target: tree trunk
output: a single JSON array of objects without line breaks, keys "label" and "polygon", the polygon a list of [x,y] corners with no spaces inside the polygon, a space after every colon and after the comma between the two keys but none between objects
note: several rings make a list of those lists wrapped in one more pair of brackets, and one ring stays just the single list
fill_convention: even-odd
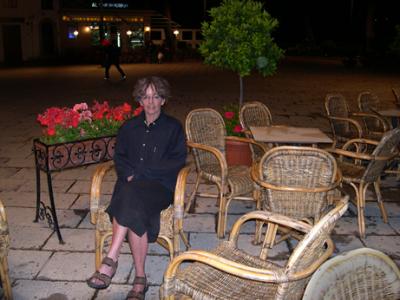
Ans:
[{"label": "tree trunk", "polygon": [[243,104],[243,77],[239,75],[240,90],[239,103],[239,108],[241,108]]}]

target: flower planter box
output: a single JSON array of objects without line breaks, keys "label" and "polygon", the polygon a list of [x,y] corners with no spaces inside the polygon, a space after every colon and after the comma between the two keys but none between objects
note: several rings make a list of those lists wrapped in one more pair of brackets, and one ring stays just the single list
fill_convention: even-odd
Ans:
[{"label": "flower planter box", "polygon": [[[107,136],[98,138],[48,145],[35,138],[33,142],[33,149],[36,168],[36,214],[34,222],[37,222],[46,218],[49,226],[53,228],[56,233],[59,240],[60,244],[64,244],[60,230],[57,217],[52,184],[52,178],[51,173],[57,171],[108,161],[113,158],[116,140],[116,136]],[[41,200],[40,171],[44,171],[47,176],[47,181],[49,194],[50,206],[46,206]]]},{"label": "flower planter box", "polygon": [[43,171],[48,172],[58,171],[62,170],[111,160],[114,154],[114,149],[116,140],[116,136],[109,136],[92,139],[71,142],[48,145],[42,142],[38,139],[35,139],[33,143],[33,149],[37,166]]},{"label": "flower planter box", "polygon": [[251,166],[252,162],[251,151],[248,143],[241,142],[237,141],[227,140],[226,141],[225,147],[227,164],[230,166],[235,165],[242,165]]}]

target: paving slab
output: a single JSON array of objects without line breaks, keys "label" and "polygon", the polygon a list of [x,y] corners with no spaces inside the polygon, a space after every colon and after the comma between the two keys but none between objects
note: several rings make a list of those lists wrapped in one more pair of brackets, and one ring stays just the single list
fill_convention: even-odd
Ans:
[{"label": "paving slab", "polygon": [[59,281],[29,280],[17,280],[13,288],[13,293],[14,299],[23,300],[87,300],[92,299],[96,291],[87,287],[86,283],[79,282]]},{"label": "paving slab", "polygon": [[34,279],[38,275],[40,271],[45,265],[53,254],[54,253],[50,251],[24,250],[15,250],[11,249],[8,256],[8,260],[10,273],[9,274],[11,278],[16,279]]}]

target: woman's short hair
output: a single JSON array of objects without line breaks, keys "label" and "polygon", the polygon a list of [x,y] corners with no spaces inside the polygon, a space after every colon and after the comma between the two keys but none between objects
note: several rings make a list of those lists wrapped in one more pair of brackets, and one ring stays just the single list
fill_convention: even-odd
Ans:
[{"label": "woman's short hair", "polygon": [[146,77],[139,79],[136,83],[134,87],[133,94],[134,99],[139,102],[145,95],[146,91],[149,86],[153,86],[158,95],[162,98],[167,101],[170,97],[170,86],[167,80],[161,77],[155,76],[149,76],[151,77]]}]

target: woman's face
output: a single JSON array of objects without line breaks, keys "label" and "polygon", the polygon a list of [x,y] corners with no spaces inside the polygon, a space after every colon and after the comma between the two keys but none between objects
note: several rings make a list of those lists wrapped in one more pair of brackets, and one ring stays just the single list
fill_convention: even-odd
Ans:
[{"label": "woman's face", "polygon": [[153,117],[157,118],[160,114],[162,105],[165,103],[165,99],[159,96],[155,90],[153,85],[150,85],[146,90],[145,95],[141,98],[140,102],[143,107],[144,111],[145,111],[146,117]]}]

